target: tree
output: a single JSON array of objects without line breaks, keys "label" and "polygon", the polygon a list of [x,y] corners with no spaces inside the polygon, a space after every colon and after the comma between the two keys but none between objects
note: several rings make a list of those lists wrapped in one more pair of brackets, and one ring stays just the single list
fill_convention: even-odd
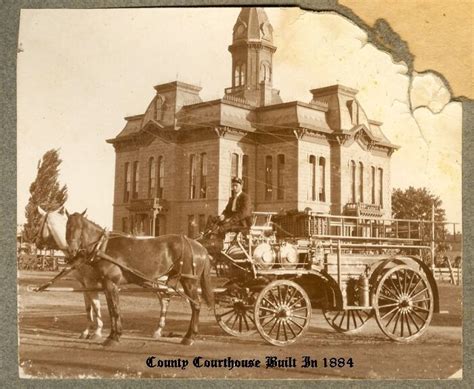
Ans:
[{"label": "tree", "polygon": [[400,219],[425,220],[431,220],[432,206],[434,203],[435,213],[435,221],[442,222],[446,220],[445,215],[445,211],[442,207],[442,202],[439,197],[432,194],[425,188],[419,188],[409,187],[407,190],[395,189],[392,194],[392,214],[393,218]]},{"label": "tree", "polygon": [[[435,222],[446,222],[445,211],[442,207],[442,202],[440,198],[434,195],[426,188],[419,188],[409,187],[407,190],[395,189],[392,194],[392,214],[393,218],[398,219],[421,220],[430,222],[432,219],[432,208],[434,204],[434,218]],[[435,224],[434,236],[436,254],[440,253],[446,250],[449,246],[446,241],[446,237],[447,231],[444,224]],[[420,237],[425,244],[431,242],[432,238],[431,223],[418,223],[420,230]],[[399,229],[408,228],[408,223],[398,222]],[[422,256],[426,263],[430,261],[430,255],[425,252]],[[412,222],[412,228],[416,228],[417,224]],[[402,232],[398,237],[405,237]]]},{"label": "tree", "polygon": [[37,209],[38,206],[47,211],[52,211],[61,207],[67,201],[67,185],[61,187],[58,181],[59,167],[62,161],[59,157],[59,150],[51,149],[45,153],[40,161],[38,161],[37,176],[30,186],[30,196],[29,201],[25,209],[26,223],[24,227],[23,235],[26,242],[32,242],[36,236],[39,225],[40,214]]}]

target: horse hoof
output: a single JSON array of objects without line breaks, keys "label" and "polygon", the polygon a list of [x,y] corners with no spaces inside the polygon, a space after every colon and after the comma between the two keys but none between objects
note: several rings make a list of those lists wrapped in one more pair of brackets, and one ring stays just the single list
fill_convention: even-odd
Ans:
[{"label": "horse hoof", "polygon": [[157,339],[155,338],[159,338],[162,337],[162,333],[161,330],[158,330],[154,332],[153,337],[153,338]]},{"label": "horse hoof", "polygon": [[189,338],[186,338],[186,337],[182,339],[181,344],[184,345],[190,346],[191,345],[194,343],[194,340]]},{"label": "horse hoof", "polygon": [[79,339],[88,339],[89,335],[88,332],[82,332],[79,337]]},{"label": "horse hoof", "polygon": [[105,347],[113,347],[119,345],[119,341],[111,338],[107,338],[106,341],[101,344]]},{"label": "horse hoof", "polygon": [[95,333],[93,334],[88,338],[91,340],[98,340],[102,338],[102,335],[100,334]]}]

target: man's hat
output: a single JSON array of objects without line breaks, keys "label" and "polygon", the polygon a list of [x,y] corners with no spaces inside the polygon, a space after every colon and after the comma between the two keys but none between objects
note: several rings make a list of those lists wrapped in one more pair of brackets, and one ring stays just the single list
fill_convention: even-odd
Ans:
[{"label": "man's hat", "polygon": [[241,184],[243,183],[242,179],[241,179],[237,177],[233,177],[231,181],[231,183],[235,183],[243,185]]}]

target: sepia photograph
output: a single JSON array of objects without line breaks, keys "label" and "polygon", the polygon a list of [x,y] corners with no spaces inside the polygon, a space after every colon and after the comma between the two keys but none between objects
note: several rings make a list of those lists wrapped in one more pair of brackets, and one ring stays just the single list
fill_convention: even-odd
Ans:
[{"label": "sepia photograph", "polygon": [[462,171],[463,97],[469,93],[452,87],[440,69],[416,67],[405,36],[381,17],[367,25],[352,9],[337,4],[332,8],[311,10],[298,7],[238,7],[55,9],[20,9],[17,58],[17,211],[18,374],[20,378],[83,378],[367,380],[431,379],[456,380],[463,379],[463,254]]}]

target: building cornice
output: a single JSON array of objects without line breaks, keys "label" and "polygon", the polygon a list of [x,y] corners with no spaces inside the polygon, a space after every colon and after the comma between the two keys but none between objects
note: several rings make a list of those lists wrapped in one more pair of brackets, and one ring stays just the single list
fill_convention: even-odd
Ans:
[{"label": "building cornice", "polygon": [[256,40],[255,41],[242,39],[233,43],[233,44],[228,46],[228,51],[231,53],[240,49],[245,49],[249,48],[254,49],[261,49],[266,48],[270,50],[273,54],[276,51],[277,47],[269,43],[264,41]]},{"label": "building cornice", "polygon": [[177,89],[192,91],[192,92],[197,93],[202,90],[202,87],[186,83],[179,81],[175,81],[167,83],[157,85],[153,88],[158,92],[156,93],[161,93],[169,91],[173,91]]},{"label": "building cornice", "polygon": [[318,88],[310,90],[310,93],[314,96],[312,97],[317,97],[329,95],[336,93],[338,93],[353,97],[358,93],[358,90],[340,84],[337,84],[333,85],[321,88]]}]

